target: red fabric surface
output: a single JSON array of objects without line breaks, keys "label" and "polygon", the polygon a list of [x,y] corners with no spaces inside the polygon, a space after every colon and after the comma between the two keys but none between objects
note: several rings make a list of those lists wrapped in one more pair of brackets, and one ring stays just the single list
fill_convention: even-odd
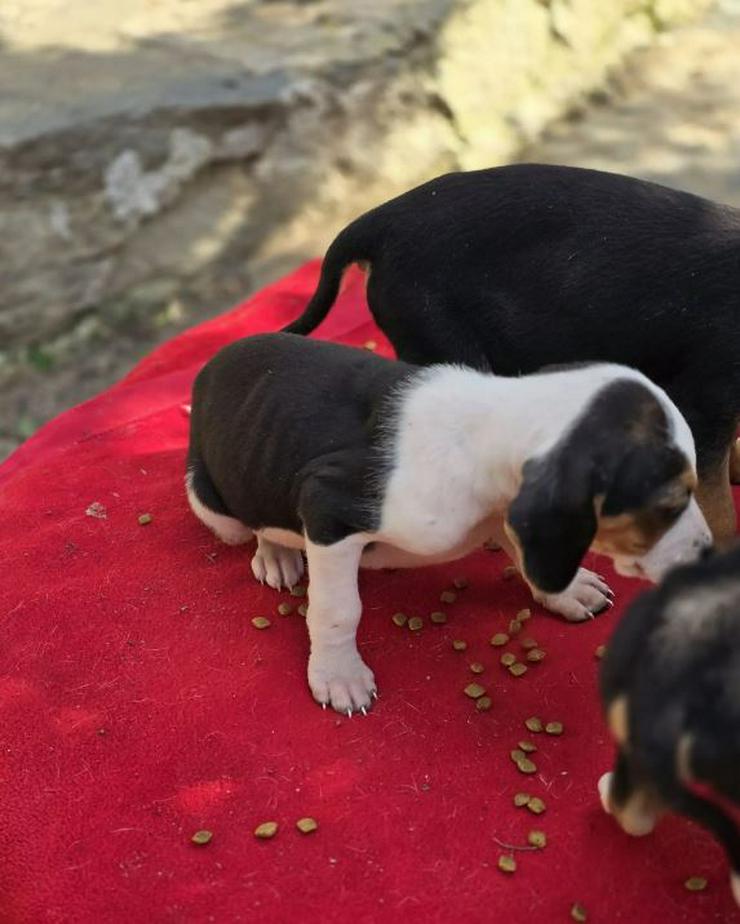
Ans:
[{"label": "red fabric surface", "polygon": [[[0,468],[1,625],[0,674],[0,918],[3,922],[214,921],[495,922],[568,921],[572,902],[580,901],[594,922],[692,922],[740,920],[730,898],[724,855],[708,836],[682,819],[668,818],[650,838],[630,839],[600,810],[595,783],[613,757],[597,701],[595,651],[639,587],[604,570],[618,594],[615,611],[586,625],[569,626],[534,607],[522,582],[502,579],[503,555],[483,552],[457,564],[414,571],[363,574],[360,647],[379,680],[381,698],[369,718],[341,718],[314,705],[305,682],[307,637],[301,616],[277,616],[276,605],[289,597],[256,585],[249,570],[250,549],[224,547],[189,513],[182,488],[189,386],[198,368],[218,347],[241,335],[276,328],[298,314],[315,285],[318,263],[311,264],[234,310],[163,345],[109,392],[51,422]],[[524,630],[548,650],[547,659],[517,680],[504,671],[487,639],[527,605],[534,613]],[[354,274],[319,335],[358,345],[371,338],[390,353],[365,310],[361,276]],[[438,595],[459,574],[470,579],[441,627],[428,622],[418,634],[396,627],[389,618],[397,610],[426,617],[439,606]],[[545,850],[516,852],[519,870],[511,877],[496,869],[502,843],[523,845],[531,828],[547,832]],[[464,693],[474,659],[486,665],[480,680],[494,700],[491,711],[479,714]],[[538,774],[524,778],[508,755],[524,736],[536,741]],[[522,721],[532,714],[566,723],[562,738],[527,734]],[[539,817],[513,807],[512,796],[521,789],[545,798],[548,811]],[[257,841],[251,831],[265,819],[282,826],[273,841]],[[690,895],[682,883],[690,874],[708,877],[708,891]],[[318,832],[304,837],[293,826],[305,814],[319,820]],[[193,847],[189,838],[200,827],[215,832],[209,846]],[[252,615],[270,615],[272,627],[259,632],[249,624]],[[105,505],[105,520],[85,515],[92,501]],[[452,651],[452,638],[468,640],[467,653]],[[142,528],[136,518],[150,512],[154,522]]]}]

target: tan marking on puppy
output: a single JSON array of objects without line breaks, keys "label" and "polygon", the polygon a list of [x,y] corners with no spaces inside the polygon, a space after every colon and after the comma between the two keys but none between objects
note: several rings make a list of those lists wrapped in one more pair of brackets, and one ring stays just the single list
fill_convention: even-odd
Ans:
[{"label": "tan marking on puppy", "polygon": [[693,743],[693,738],[689,733],[685,733],[680,737],[676,750],[675,758],[676,762],[676,775],[684,784],[688,784],[692,781],[693,777],[691,769],[691,751]]},{"label": "tan marking on puppy", "polygon": [[700,480],[696,489],[696,498],[712,533],[715,543],[719,549],[725,548],[731,543],[735,536],[737,528],[736,516],[729,476],[729,450],[722,463],[714,471],[709,473]]},{"label": "tan marking on puppy", "polygon": [[623,748],[627,747],[629,734],[628,715],[628,703],[626,695],[622,695],[612,702],[609,707],[607,717],[607,723],[616,741]]},{"label": "tan marking on puppy", "polygon": [[503,525],[505,535],[512,547],[509,551],[519,572],[524,575],[526,574],[524,567],[524,559],[523,550],[520,541],[516,532],[510,525],[506,519]]}]

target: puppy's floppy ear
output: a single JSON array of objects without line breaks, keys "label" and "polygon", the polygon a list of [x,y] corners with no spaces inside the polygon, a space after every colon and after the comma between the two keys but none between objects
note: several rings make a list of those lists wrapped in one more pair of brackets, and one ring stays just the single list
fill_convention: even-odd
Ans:
[{"label": "puppy's floppy ear", "polygon": [[575,576],[581,561],[594,538],[597,528],[597,519],[594,507],[594,488],[593,465],[591,458],[570,454],[566,461],[563,453],[557,448],[539,458],[527,460],[523,468],[523,480],[519,493],[510,505],[507,516],[508,532],[518,545],[525,576],[541,591],[551,593],[562,592]]}]

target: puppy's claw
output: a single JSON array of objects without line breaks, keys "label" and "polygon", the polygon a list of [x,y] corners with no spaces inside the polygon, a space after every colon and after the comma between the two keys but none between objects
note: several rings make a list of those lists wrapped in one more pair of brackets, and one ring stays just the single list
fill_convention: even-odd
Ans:
[{"label": "puppy's claw", "polygon": [[353,712],[351,708],[348,708],[347,711],[347,717],[351,719],[353,716]]},{"label": "puppy's claw", "polygon": [[327,709],[327,704],[326,702],[322,702],[322,709],[325,710]]},{"label": "puppy's claw", "polygon": [[371,693],[372,698],[376,701],[379,697],[377,690],[372,690]]},{"label": "puppy's claw", "polygon": [[363,705],[360,710],[363,716],[367,716],[367,712],[365,707]]}]

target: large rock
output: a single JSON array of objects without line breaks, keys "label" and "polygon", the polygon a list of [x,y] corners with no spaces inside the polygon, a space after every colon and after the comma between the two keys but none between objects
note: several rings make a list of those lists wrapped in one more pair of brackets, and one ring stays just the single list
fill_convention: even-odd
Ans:
[{"label": "large rock", "polygon": [[234,7],[232,0],[137,0],[71,4],[57,0],[4,0],[0,13],[0,380],[5,396],[0,402],[0,437],[11,443],[61,406],[117,374],[156,339],[204,315],[224,309],[231,301],[307,256],[318,255],[343,223],[365,208],[441,171],[505,162],[580,97],[598,86],[629,50],[651,41],[661,29],[705,10],[709,0],[435,0],[250,0]]}]

